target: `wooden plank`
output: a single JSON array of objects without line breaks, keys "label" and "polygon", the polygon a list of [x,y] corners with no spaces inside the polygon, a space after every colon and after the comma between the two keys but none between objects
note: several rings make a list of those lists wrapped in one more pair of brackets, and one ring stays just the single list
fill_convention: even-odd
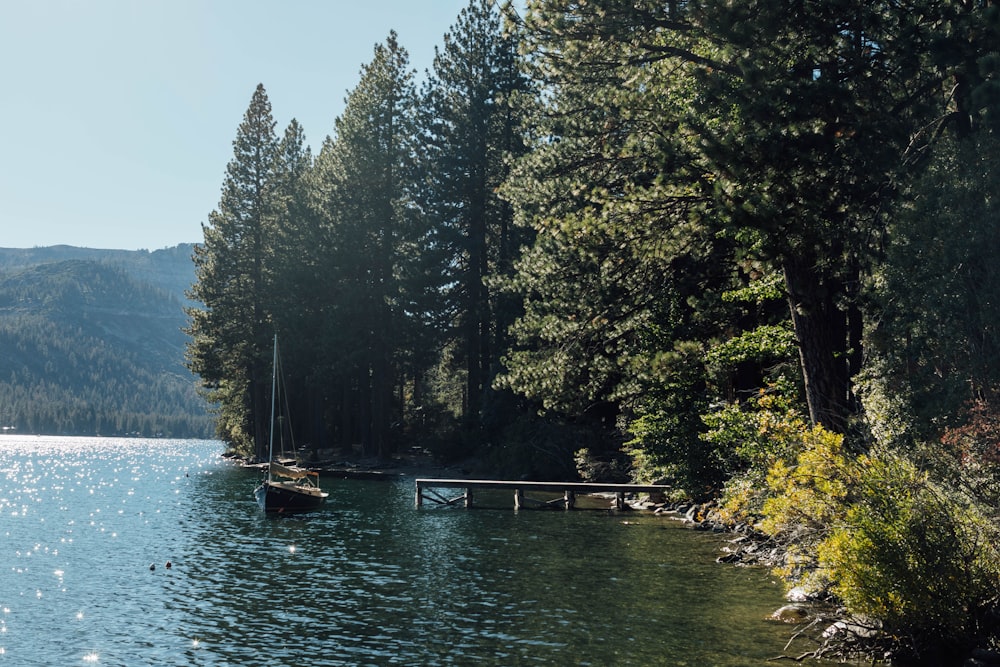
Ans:
[{"label": "wooden plank", "polygon": [[418,491],[418,506],[422,505],[421,501],[425,499],[443,505],[452,505],[466,499],[466,495],[462,495],[451,498],[447,498],[438,493],[432,488],[425,488]]}]

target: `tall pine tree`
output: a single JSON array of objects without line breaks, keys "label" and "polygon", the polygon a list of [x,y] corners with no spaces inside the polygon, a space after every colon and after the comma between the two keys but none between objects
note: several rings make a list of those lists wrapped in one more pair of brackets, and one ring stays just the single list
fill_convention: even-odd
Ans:
[{"label": "tall pine tree", "polygon": [[269,100],[262,84],[256,88],[234,141],[234,156],[228,165],[218,208],[209,215],[208,224],[203,224],[204,241],[195,247],[194,258],[197,279],[190,291],[190,297],[205,307],[190,309],[188,357],[189,367],[199,376],[209,398],[218,404],[218,434],[234,448],[261,458],[265,457],[270,353],[271,261],[277,216],[280,212],[275,187],[276,162],[278,143]]},{"label": "tall pine tree", "polygon": [[437,292],[445,317],[445,337],[458,343],[449,347],[462,365],[460,377],[464,377],[463,411],[467,427],[479,428],[485,396],[492,383],[505,342],[505,334],[513,319],[513,309],[488,285],[491,277],[512,273],[512,260],[526,237],[524,229],[514,229],[512,207],[498,196],[498,189],[509,173],[509,159],[527,151],[522,135],[523,112],[520,99],[531,87],[519,68],[518,35],[514,25],[503,26],[504,11],[488,0],[472,0],[446,35],[443,48],[437,50],[433,69],[424,89],[421,120],[425,185],[421,210],[426,214],[427,232],[423,242],[424,259],[439,264]]},{"label": "tall pine tree", "polygon": [[328,363],[332,379],[340,386],[337,408],[341,444],[361,443],[364,453],[383,457],[392,451],[391,427],[402,420],[400,342],[407,338],[408,319],[401,305],[400,264],[412,237],[408,199],[411,190],[415,95],[407,54],[392,32],[385,43],[376,46],[373,60],[362,68],[360,83],[348,96],[344,113],[336,120],[335,137],[326,141],[317,159],[316,174],[327,275],[318,287],[327,295],[323,318],[330,345]]}]

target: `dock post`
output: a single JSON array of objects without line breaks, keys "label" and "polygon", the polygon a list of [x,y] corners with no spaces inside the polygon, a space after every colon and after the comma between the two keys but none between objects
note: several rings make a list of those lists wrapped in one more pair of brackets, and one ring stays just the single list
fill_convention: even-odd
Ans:
[{"label": "dock post", "polygon": [[621,491],[616,492],[615,505],[616,510],[624,510],[625,508],[624,492]]},{"label": "dock post", "polygon": [[465,508],[472,508],[473,498],[473,491],[471,487],[467,487],[465,495]]},{"label": "dock post", "polygon": [[421,486],[419,482],[416,482],[415,505],[417,508],[421,508],[423,503],[423,498]]},{"label": "dock post", "polygon": [[524,504],[524,494],[522,488],[516,488],[514,494],[514,509],[518,510],[522,508]]},{"label": "dock post", "polygon": [[570,510],[574,509],[575,505],[575,492],[571,489],[567,489],[564,493],[565,510]]}]

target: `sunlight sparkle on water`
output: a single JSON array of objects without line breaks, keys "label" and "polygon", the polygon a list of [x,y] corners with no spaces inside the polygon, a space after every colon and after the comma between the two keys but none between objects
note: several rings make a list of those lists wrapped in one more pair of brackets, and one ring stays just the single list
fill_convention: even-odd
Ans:
[{"label": "sunlight sparkle on water", "polygon": [[83,661],[89,663],[94,663],[98,662],[99,658],[97,651],[92,651],[83,656]]}]

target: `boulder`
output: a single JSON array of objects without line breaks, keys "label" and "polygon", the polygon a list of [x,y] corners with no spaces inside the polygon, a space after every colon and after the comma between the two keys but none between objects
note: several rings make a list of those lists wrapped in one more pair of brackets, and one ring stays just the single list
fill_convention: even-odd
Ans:
[{"label": "boulder", "polygon": [[790,604],[781,607],[771,614],[768,619],[785,623],[796,624],[804,622],[809,619],[809,612],[807,608],[801,605],[795,604]]},{"label": "boulder", "polygon": [[790,589],[785,595],[785,599],[790,602],[802,602],[811,601],[818,598],[815,594],[800,586],[797,586]]}]

